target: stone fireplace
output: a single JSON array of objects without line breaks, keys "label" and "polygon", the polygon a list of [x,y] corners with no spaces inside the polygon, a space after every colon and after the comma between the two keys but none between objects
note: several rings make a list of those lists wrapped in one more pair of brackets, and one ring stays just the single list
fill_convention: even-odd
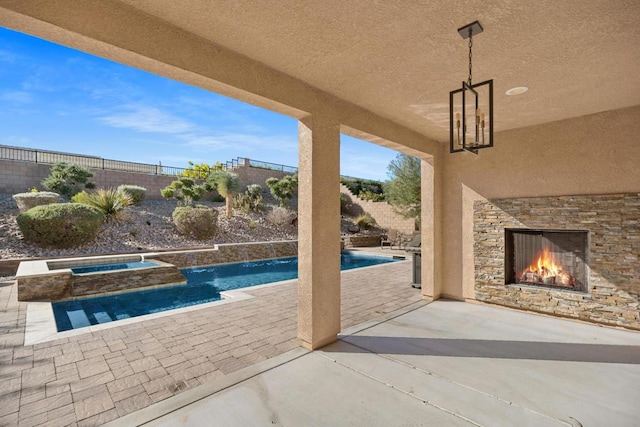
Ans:
[{"label": "stone fireplace", "polygon": [[474,244],[475,298],[479,301],[636,329],[640,329],[639,303],[640,299],[640,194],[628,194],[565,196],[478,201],[474,202]]},{"label": "stone fireplace", "polygon": [[519,284],[539,286],[584,292],[588,292],[588,231],[580,230],[555,230],[505,229],[505,284]]}]

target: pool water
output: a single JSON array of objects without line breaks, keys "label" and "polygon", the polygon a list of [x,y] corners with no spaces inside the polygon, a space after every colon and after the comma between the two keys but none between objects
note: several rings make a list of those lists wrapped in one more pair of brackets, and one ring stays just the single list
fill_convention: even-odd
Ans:
[{"label": "pool water", "polygon": [[138,261],[136,262],[119,263],[105,264],[94,265],[75,267],[71,268],[72,274],[81,274],[97,272],[120,270],[133,269],[147,267],[153,267],[159,265],[149,261]]},{"label": "pool water", "polygon": [[[297,278],[298,261],[297,257],[229,264],[207,267],[185,269],[181,270],[187,279],[187,284],[94,297],[52,303],[56,323],[59,332],[128,318],[220,300],[220,292]],[[341,258],[341,270],[345,270],[397,261],[404,259],[349,253],[342,253]]]}]

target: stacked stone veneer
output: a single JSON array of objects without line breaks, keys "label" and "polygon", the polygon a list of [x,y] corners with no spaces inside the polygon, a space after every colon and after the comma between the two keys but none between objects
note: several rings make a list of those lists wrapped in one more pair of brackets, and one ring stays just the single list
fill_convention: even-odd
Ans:
[{"label": "stacked stone veneer", "polygon": [[140,256],[112,256],[103,258],[97,257],[92,257],[86,260],[42,261],[31,262],[48,268],[31,270],[30,274],[25,274],[25,269],[19,271],[16,278],[18,289],[18,300],[22,301],[45,300],[53,301],[77,297],[94,295],[109,292],[115,292],[147,287],[172,285],[186,283],[186,279],[178,269],[173,265],[156,261],[156,266],[125,270],[96,272],[77,275],[72,274],[70,268],[78,266],[140,261]]},{"label": "stacked stone veneer", "polygon": [[343,240],[346,247],[367,247],[380,246],[382,236],[378,234],[377,235],[349,236],[343,236]]},{"label": "stacked stone veneer", "polygon": [[[480,301],[596,322],[640,329],[639,301],[640,287],[640,194],[625,194],[549,197],[476,201],[474,209],[475,298]],[[589,284],[587,293],[525,285],[505,284],[505,228],[589,230]]]},{"label": "stacked stone veneer", "polygon": [[386,202],[375,202],[361,199],[353,194],[345,185],[340,184],[340,192],[346,195],[348,200],[351,205],[348,210],[349,214],[358,215],[368,213],[374,218],[378,226],[385,229],[395,229],[403,233],[410,234],[415,230],[415,221],[412,219],[407,219],[396,213],[391,205]]},{"label": "stacked stone veneer", "polygon": [[235,244],[226,244],[218,245],[216,249],[210,249],[183,251],[166,252],[149,255],[147,259],[153,259],[172,264],[180,268],[185,268],[237,262],[279,258],[297,256],[298,247],[296,241],[281,241],[277,242],[266,242]]},{"label": "stacked stone veneer", "polygon": [[186,284],[186,279],[177,267],[169,264],[162,263],[156,267],[149,267],[116,271],[100,272],[72,276],[72,296],[86,296],[112,292],[126,291],[132,289],[180,284]]}]

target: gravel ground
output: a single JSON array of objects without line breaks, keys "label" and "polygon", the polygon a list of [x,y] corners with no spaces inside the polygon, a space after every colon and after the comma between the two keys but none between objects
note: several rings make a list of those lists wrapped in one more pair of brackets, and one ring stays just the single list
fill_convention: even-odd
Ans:
[{"label": "gravel ground", "polygon": [[[30,244],[24,241],[16,222],[16,218],[19,213],[17,206],[11,195],[1,194],[0,199],[0,259],[47,258],[66,256],[103,254],[108,253],[131,253],[161,249],[204,247],[211,247],[215,244],[263,241],[290,240],[297,238],[297,227],[289,224],[277,227],[267,222],[264,216],[255,213],[245,214],[236,210],[233,217],[226,218],[224,203],[203,203],[215,208],[219,214],[218,224],[219,230],[214,238],[202,241],[195,240],[178,234],[170,216],[176,205],[175,201],[155,200],[144,201],[140,206],[130,207],[116,219],[105,223],[102,227],[96,239],[74,249],[65,249],[45,248]],[[249,226],[253,221],[253,229]]]}]

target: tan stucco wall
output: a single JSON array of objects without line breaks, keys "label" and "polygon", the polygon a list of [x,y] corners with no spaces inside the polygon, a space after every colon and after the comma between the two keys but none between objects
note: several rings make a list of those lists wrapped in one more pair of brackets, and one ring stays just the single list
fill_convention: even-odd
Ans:
[{"label": "tan stucco wall", "polygon": [[456,298],[474,298],[473,217],[473,201],[485,199],[534,197],[541,196],[628,193],[640,192],[640,138],[637,129],[640,116],[639,106],[535,126],[495,134],[495,147],[481,152],[479,156],[463,153],[443,156],[442,196],[440,200],[443,221],[440,270],[442,280],[440,294]]}]

